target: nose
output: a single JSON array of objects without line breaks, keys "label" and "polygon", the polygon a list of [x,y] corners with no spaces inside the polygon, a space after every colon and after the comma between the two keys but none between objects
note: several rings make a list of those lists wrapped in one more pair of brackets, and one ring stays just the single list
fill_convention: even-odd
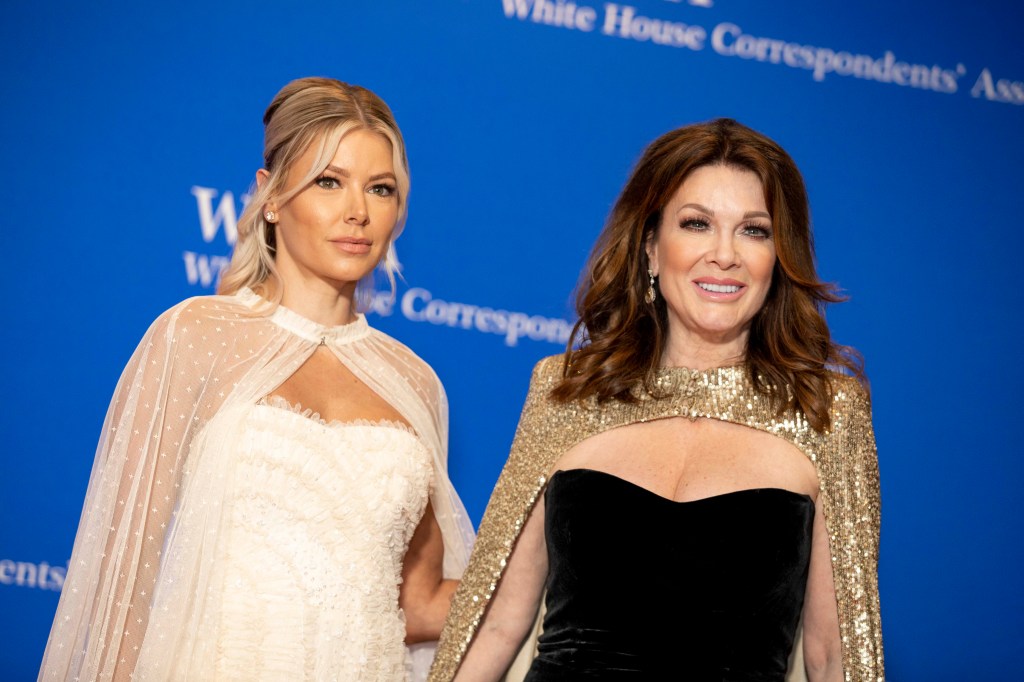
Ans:
[{"label": "nose", "polygon": [[368,224],[369,220],[366,197],[364,193],[360,191],[355,191],[350,197],[345,208],[345,222],[352,225],[364,226]]},{"label": "nose", "polygon": [[736,246],[733,240],[732,230],[722,229],[716,233],[714,243],[708,251],[707,258],[709,262],[714,263],[725,270],[735,266],[739,263],[739,255],[736,251]]},{"label": "nose", "polygon": [[717,264],[723,270],[735,267],[739,262],[739,255],[735,247],[734,236],[731,231],[721,230],[715,236],[715,241],[708,253],[708,258],[709,262]]}]

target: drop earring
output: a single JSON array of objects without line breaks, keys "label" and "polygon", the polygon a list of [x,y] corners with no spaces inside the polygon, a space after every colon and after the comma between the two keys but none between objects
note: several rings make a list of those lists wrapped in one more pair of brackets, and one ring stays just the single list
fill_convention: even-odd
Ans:
[{"label": "drop earring", "polygon": [[657,292],[655,288],[655,276],[650,268],[648,271],[649,279],[649,283],[644,300],[649,304],[653,304],[657,298]]}]

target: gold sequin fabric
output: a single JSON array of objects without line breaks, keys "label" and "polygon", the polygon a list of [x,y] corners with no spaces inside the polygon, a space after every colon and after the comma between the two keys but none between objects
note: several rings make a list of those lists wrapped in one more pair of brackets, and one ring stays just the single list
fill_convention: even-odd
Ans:
[{"label": "gold sequin fabric", "polygon": [[876,450],[867,394],[855,379],[834,374],[830,429],[822,434],[812,429],[802,414],[791,410],[778,417],[766,396],[755,391],[743,366],[701,371],[678,368],[660,370],[657,379],[660,398],[643,397],[635,404],[612,401],[599,406],[594,400],[565,404],[556,403],[547,396],[560,379],[562,356],[551,356],[536,366],[510,455],[490,499],[467,570],[454,597],[429,680],[439,682],[452,679],[482,619],[488,603],[500,581],[512,549],[559,456],[578,443],[606,430],[634,423],[676,416],[719,419],[771,433],[792,443],[814,462],[820,482],[819,503],[822,507],[830,540],[834,582],[838,605],[845,679],[850,682],[879,681],[884,678],[877,572],[880,513],[879,481]]}]

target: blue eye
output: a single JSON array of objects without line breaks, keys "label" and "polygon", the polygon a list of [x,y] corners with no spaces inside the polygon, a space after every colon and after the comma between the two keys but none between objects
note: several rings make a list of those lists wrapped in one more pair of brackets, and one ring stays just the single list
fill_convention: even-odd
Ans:
[{"label": "blue eye", "polygon": [[743,227],[743,234],[757,239],[770,239],[772,234],[770,228],[756,224],[753,224]]}]

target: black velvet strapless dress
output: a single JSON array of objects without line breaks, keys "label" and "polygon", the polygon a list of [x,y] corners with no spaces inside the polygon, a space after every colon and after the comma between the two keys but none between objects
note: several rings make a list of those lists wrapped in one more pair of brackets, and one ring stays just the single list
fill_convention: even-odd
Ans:
[{"label": "black velvet strapless dress", "polygon": [[808,496],[773,488],[740,491],[688,502],[674,502],[612,475],[588,469],[559,470],[550,479],[545,496],[545,529],[549,562],[544,629],[526,682],[589,680],[783,681],[803,603],[809,563],[814,504]]}]

